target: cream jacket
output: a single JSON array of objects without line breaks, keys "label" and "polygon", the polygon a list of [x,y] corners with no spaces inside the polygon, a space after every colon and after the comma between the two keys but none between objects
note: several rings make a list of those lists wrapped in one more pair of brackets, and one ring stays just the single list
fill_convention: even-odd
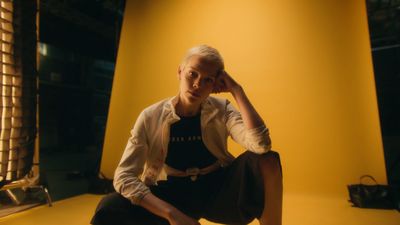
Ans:
[{"label": "cream jacket", "polygon": [[[175,112],[175,106],[179,98],[176,97],[164,100],[150,106],[142,111],[136,121],[120,162],[115,172],[114,181],[114,186],[116,190],[126,198],[130,199],[133,204],[138,204],[145,195],[150,192],[148,186],[156,184],[157,180],[165,179],[165,174],[163,167],[167,152],[169,141],[170,125],[180,120],[179,116]],[[252,129],[246,129],[241,116],[240,112],[236,110],[228,100],[209,96],[201,105],[201,127],[202,139],[205,145],[212,154],[221,162],[221,167],[232,162],[234,158],[227,150],[227,137],[230,136],[233,140],[249,150],[259,154],[267,152],[271,149],[271,143],[268,130],[265,125]]]}]

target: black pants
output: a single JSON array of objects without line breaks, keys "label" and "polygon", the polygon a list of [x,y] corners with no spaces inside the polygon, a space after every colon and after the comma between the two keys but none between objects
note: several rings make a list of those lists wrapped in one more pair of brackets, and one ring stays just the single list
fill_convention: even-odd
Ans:
[{"label": "black pants", "polygon": [[[264,207],[264,193],[263,180],[258,161],[262,157],[270,156],[275,157],[279,160],[279,154],[273,151],[260,155],[247,151],[236,159],[228,166],[206,175],[200,176],[194,182],[187,177],[183,178],[170,177],[165,181],[159,181],[157,186],[150,187],[152,193],[159,198],[173,205],[187,215],[196,219],[204,218],[213,222],[227,224],[247,224],[255,218],[260,218]],[[128,225],[169,225],[168,221],[151,213],[142,207],[133,204],[118,193],[111,193],[103,198],[99,204],[93,217],[91,223],[94,225],[109,225],[113,224]]]}]

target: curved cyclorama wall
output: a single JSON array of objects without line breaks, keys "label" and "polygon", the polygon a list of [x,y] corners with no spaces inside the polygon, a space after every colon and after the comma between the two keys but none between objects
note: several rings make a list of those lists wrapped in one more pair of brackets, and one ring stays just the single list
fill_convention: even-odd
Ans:
[{"label": "curved cyclorama wall", "polygon": [[[182,1],[174,0],[140,1],[128,0],[125,13],[114,80],[102,159],[101,170],[107,177],[111,178],[121,156],[137,116],[143,108],[163,98],[175,95],[178,89],[177,70],[182,57],[188,48],[198,44],[206,43],[219,49],[226,62],[226,69],[245,89],[249,97],[270,128],[274,149],[280,152],[283,163],[285,192],[324,195],[347,195],[346,184],[358,182],[359,175],[372,173],[380,183],[386,182],[385,171],[372,63],[371,59],[365,1],[295,1],[236,1],[226,0]],[[241,152],[241,148],[230,142],[230,148],[236,155]]]}]

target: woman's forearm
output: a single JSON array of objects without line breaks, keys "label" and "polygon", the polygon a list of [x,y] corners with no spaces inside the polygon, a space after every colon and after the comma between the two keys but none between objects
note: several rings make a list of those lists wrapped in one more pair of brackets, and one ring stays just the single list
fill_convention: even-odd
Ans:
[{"label": "woman's forearm", "polygon": [[255,109],[246,95],[244,90],[241,85],[237,82],[224,70],[218,77],[213,91],[215,93],[226,92],[230,92],[234,98],[236,102],[239,107],[239,110],[241,114],[246,128],[248,129],[257,128],[265,124],[262,119]]},{"label": "woman's forearm", "polygon": [[169,220],[171,213],[177,209],[170,204],[162,200],[151,193],[149,193],[144,196],[144,198],[140,201],[139,205],[146,209],[154,214],[166,219]]},{"label": "woman's forearm", "polygon": [[259,127],[263,125],[264,125],[264,123],[262,119],[258,113],[255,109],[246,95],[244,89],[239,85],[238,85],[233,88],[232,87],[231,93],[235,100],[238,106],[242,116],[245,125],[247,129],[250,129]]},{"label": "woman's forearm", "polygon": [[196,220],[186,215],[176,208],[170,204],[166,202],[154,195],[150,193],[146,195],[145,195],[143,199],[139,203],[142,207],[146,209],[152,213],[161,217],[167,220],[172,225],[200,225],[200,223]]}]

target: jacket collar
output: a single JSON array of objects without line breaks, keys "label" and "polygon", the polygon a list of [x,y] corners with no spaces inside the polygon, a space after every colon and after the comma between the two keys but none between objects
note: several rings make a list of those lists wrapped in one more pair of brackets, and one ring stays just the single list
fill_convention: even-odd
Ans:
[{"label": "jacket collar", "polygon": [[[204,123],[205,124],[215,116],[218,112],[218,111],[217,107],[213,105],[211,100],[210,99],[214,97],[208,96],[201,104],[201,112],[202,118],[205,118]],[[177,95],[167,100],[167,104],[164,107],[165,111],[166,109],[167,114],[172,114],[169,116],[171,116],[176,119],[180,119],[180,118],[176,113],[176,108],[175,108],[179,100],[179,95]]]}]

